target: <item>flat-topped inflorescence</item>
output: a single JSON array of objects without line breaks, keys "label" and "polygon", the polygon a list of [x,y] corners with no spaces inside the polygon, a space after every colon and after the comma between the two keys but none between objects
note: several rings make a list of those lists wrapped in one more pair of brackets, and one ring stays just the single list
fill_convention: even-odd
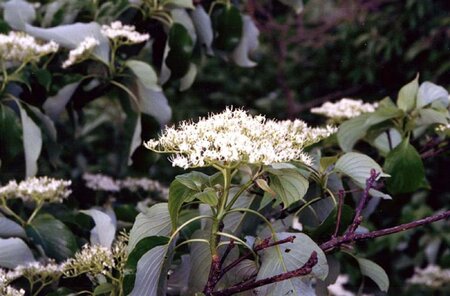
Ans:
[{"label": "flat-topped inflorescence", "polygon": [[304,153],[304,148],[322,140],[335,132],[336,128],[329,126],[322,128],[311,128],[304,122],[300,120],[289,121],[291,120],[279,121],[267,119],[261,115],[253,116],[246,111],[239,109],[228,108],[220,114],[212,114],[205,118],[200,118],[198,122],[185,121],[180,123],[177,127],[167,127],[158,140],[150,140],[144,143],[145,147],[153,151],[161,153],[171,153],[175,155],[170,158],[173,165],[184,168],[212,166],[230,166],[240,163],[262,164],[266,165],[283,162],[298,161],[307,164],[311,163],[310,156]]},{"label": "flat-topped inflorescence", "polygon": [[7,62],[24,63],[32,61],[38,61],[41,57],[57,51],[59,47],[59,45],[53,41],[47,42],[38,42],[34,37],[22,32],[18,32],[12,31],[7,34],[0,34],[0,62],[7,61]]},{"label": "flat-topped inflorescence", "polygon": [[334,120],[339,121],[356,117],[364,113],[374,112],[378,106],[378,104],[365,103],[361,100],[357,100],[348,98],[344,98],[334,103],[330,102],[325,103],[321,106],[316,108],[312,108],[311,113],[319,114]]},{"label": "flat-topped inflorescence", "polygon": [[39,203],[46,202],[54,203],[61,202],[69,196],[71,192],[69,188],[71,184],[71,181],[61,180],[51,178],[44,176],[46,177],[32,177],[18,183],[13,180],[4,186],[0,188],[0,199],[19,198],[25,201],[30,201]]}]

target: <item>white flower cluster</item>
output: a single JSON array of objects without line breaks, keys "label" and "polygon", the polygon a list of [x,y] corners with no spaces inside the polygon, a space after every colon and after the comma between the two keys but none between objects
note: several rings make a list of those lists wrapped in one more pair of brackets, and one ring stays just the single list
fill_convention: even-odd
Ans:
[{"label": "white flower cluster", "polygon": [[436,126],[436,131],[441,132],[445,132],[450,131],[450,123],[448,124],[442,124],[437,127]]},{"label": "white flower cluster", "polygon": [[73,64],[78,63],[82,61],[88,57],[92,52],[94,48],[100,44],[98,40],[93,37],[86,37],[77,47],[69,52],[69,56],[67,60],[63,62],[62,67],[65,68],[72,66]]},{"label": "white flower cluster", "polygon": [[108,176],[100,174],[96,174],[84,173],[82,178],[86,181],[85,186],[95,191],[105,191],[116,192],[120,191],[120,188],[116,181],[112,178]]},{"label": "white flower cluster", "polygon": [[12,31],[8,35],[0,34],[0,61],[18,62],[19,63],[39,60],[41,57],[57,51],[59,47],[59,45],[53,41],[47,43],[43,43],[37,42],[35,38],[27,34],[21,32],[17,32]]},{"label": "white flower cluster", "polygon": [[26,265],[19,265],[11,272],[13,276],[17,278],[22,276],[26,278],[37,280],[37,277],[43,281],[47,281],[49,279],[55,279],[59,278],[63,271],[62,265],[57,264],[54,262],[50,262],[46,264],[43,264],[39,262],[34,262]]},{"label": "white flower cluster", "polygon": [[51,178],[46,177],[32,177],[18,183],[13,180],[6,185],[0,188],[0,199],[15,198],[20,198],[25,201],[44,202],[61,202],[71,194],[71,190],[67,188],[71,185],[71,181],[60,180]]},{"label": "white flower cluster", "polygon": [[121,42],[127,44],[131,44],[140,43],[146,41],[150,38],[149,34],[142,34],[136,31],[134,26],[127,25],[123,25],[120,21],[115,21],[109,25],[103,25],[101,31],[102,34],[112,40]]},{"label": "white flower cluster", "polygon": [[311,113],[320,114],[332,119],[339,120],[347,119],[359,116],[363,113],[367,113],[374,112],[378,106],[377,102],[372,104],[368,103],[365,103],[361,100],[357,100],[348,98],[344,98],[335,103],[327,102],[321,106],[316,108],[311,108]]},{"label": "white flower cluster", "polygon": [[[351,291],[348,290],[343,286],[349,282],[349,276],[345,274],[343,275],[339,275],[334,284],[328,286],[327,288],[330,296],[355,296],[356,294]],[[372,296],[372,294],[359,294],[357,295],[366,296]]]},{"label": "white flower cluster", "polygon": [[10,273],[0,268],[0,295],[3,296],[24,296],[26,292],[22,289],[18,290],[14,288],[9,285],[10,282],[15,279],[11,277]]},{"label": "white flower cluster", "polygon": [[114,260],[113,253],[108,248],[98,245],[91,245],[87,244],[83,246],[81,251],[75,254],[74,258],[69,259],[63,264],[62,269],[65,276],[72,277],[85,273],[92,275],[97,275],[101,274],[105,275],[110,274],[114,266]]},{"label": "white flower cluster", "polygon": [[176,128],[166,128],[158,140],[150,140],[144,144],[146,148],[159,153],[172,153],[176,155],[171,158],[172,165],[184,168],[215,165],[224,166],[242,163],[268,164],[292,161],[300,161],[307,164],[311,163],[310,156],[304,153],[304,148],[329,136],[337,130],[329,125],[325,128],[311,128],[304,122],[299,120],[291,121],[281,121],[269,120],[262,116],[253,116],[244,110],[228,108],[223,113],[213,114],[206,118],[202,118],[197,122],[183,122]]},{"label": "white flower cluster", "polygon": [[408,283],[417,285],[421,285],[429,287],[435,289],[450,285],[450,269],[442,269],[441,267],[434,265],[429,265],[423,269],[417,268],[416,267],[414,275],[411,278],[407,280]]},{"label": "white flower cluster", "polygon": [[123,180],[116,180],[108,176],[100,174],[96,174],[84,173],[83,178],[86,182],[86,187],[96,191],[102,191],[117,192],[121,190],[128,190],[134,192],[141,190],[151,192],[156,192],[162,197],[168,196],[168,188],[162,185],[160,182],[146,178],[133,178],[129,177]]}]

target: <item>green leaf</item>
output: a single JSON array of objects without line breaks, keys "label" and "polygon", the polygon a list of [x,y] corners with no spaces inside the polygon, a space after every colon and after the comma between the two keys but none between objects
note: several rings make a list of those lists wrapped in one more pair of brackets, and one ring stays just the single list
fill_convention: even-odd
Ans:
[{"label": "green leaf", "polygon": [[165,63],[170,70],[172,78],[177,79],[182,78],[189,70],[190,64],[190,60],[192,55],[193,47],[193,42],[186,28],[182,25],[178,23],[174,23],[170,29],[168,39],[169,52],[166,58]]},{"label": "green leaf", "polygon": [[106,282],[105,282],[96,287],[94,291],[93,292],[94,294],[92,295],[102,295],[106,294],[111,295],[111,293],[114,289],[114,285],[110,283]]},{"label": "green leaf", "polygon": [[35,7],[32,4],[22,0],[11,0],[3,4],[3,15],[4,19],[8,24],[10,26],[14,29],[23,31],[25,29],[26,25],[34,21],[36,17]]},{"label": "green leaf", "polygon": [[197,33],[200,45],[205,46],[207,54],[212,54],[212,48],[211,48],[214,36],[213,35],[213,31],[212,26],[211,19],[208,13],[207,13],[202,5],[197,5],[191,13],[192,20]]},{"label": "green leaf", "polygon": [[49,214],[43,214],[36,217],[26,228],[26,233],[32,240],[36,244],[41,246],[45,252],[46,255],[59,261],[61,261],[67,258],[72,257],[78,248],[75,236],[66,225]]},{"label": "green leaf", "polygon": [[366,188],[366,181],[371,175],[371,170],[374,169],[378,173],[380,173],[380,177],[389,177],[389,175],[384,173],[380,166],[373,159],[366,155],[354,152],[349,152],[341,156],[337,162],[335,166],[334,171],[341,173],[351,178],[355,183],[357,185],[362,188]]},{"label": "green leaf", "polygon": [[242,36],[243,22],[240,12],[236,7],[232,5],[228,6],[221,4],[214,5],[214,9],[211,15],[212,23],[214,31],[215,38],[213,43],[214,47],[220,50],[227,51],[227,52],[232,51],[237,47],[240,41]]},{"label": "green leaf", "polygon": [[154,236],[168,236],[171,231],[171,222],[167,203],[160,203],[154,205],[150,208],[144,213],[141,213],[137,216],[129,235],[128,251],[130,252],[134,249],[138,242],[144,238]]},{"label": "green leaf", "polygon": [[20,153],[23,146],[21,137],[22,131],[20,127],[19,119],[16,115],[12,109],[0,103],[0,154],[3,161],[12,160]]},{"label": "green leaf", "polygon": [[64,110],[67,104],[78,87],[80,83],[80,81],[71,83],[64,86],[58,91],[56,95],[48,98],[43,104],[43,108],[45,112],[52,120],[56,121]]},{"label": "green leaf", "polygon": [[30,177],[35,175],[38,172],[37,161],[41,152],[42,146],[42,135],[41,131],[34,121],[30,118],[20,102],[16,99],[14,100],[19,108],[21,119],[23,134],[23,144],[25,156],[26,172],[26,177]]},{"label": "green leaf", "polygon": [[162,5],[170,5],[182,8],[194,9],[193,1],[191,0],[163,0],[162,3]]},{"label": "green leaf", "polygon": [[234,50],[232,54],[232,58],[235,63],[241,67],[253,67],[258,64],[250,59],[250,55],[259,47],[259,40],[258,42],[259,31],[255,24],[250,16],[243,16],[243,30],[241,39],[238,45]]},{"label": "green leaf", "polygon": [[299,14],[303,11],[304,7],[303,0],[278,0],[282,3],[290,7],[298,14]]},{"label": "green leaf", "polygon": [[355,257],[358,262],[362,274],[370,278],[377,284],[381,291],[386,292],[388,291],[389,285],[389,279],[384,269],[374,262],[367,259]]},{"label": "green leaf", "polygon": [[167,270],[167,263],[169,248],[168,244],[164,245],[158,245],[151,248],[141,257],[137,263],[136,272],[136,276],[133,290],[131,291],[130,296],[137,296],[146,295],[151,296],[166,295]]},{"label": "green leaf", "polygon": [[15,222],[7,218],[2,216],[0,212],[0,237],[17,237],[26,238],[26,234],[25,231],[22,226]]},{"label": "green leaf", "polygon": [[209,176],[203,173],[195,171],[193,171],[189,173],[176,176],[175,179],[188,188],[195,191],[202,191],[202,189],[206,186],[204,185],[209,185]]},{"label": "green leaf", "polygon": [[410,82],[401,88],[398,94],[397,104],[399,108],[406,112],[408,112],[415,108],[416,104],[416,98],[419,87],[418,81],[419,77],[419,75],[417,75],[414,80]]},{"label": "green leaf", "polygon": [[214,188],[208,187],[209,188],[205,188],[204,191],[197,193],[192,196],[192,198],[195,198],[206,204],[210,205],[211,206],[216,206],[218,203],[218,197],[216,192]]},{"label": "green leaf", "polygon": [[[167,245],[169,241],[169,237],[159,236],[151,236],[143,239],[137,244],[129,254],[125,267],[124,291],[127,296],[132,291],[138,295],[150,295],[148,294],[137,294],[136,290],[140,290],[146,288],[140,279],[147,275],[153,275],[152,287],[146,287],[149,288],[156,288],[159,277],[161,273],[162,265],[164,258],[163,253],[159,258],[155,258],[154,265],[146,266],[148,258],[154,255],[154,252],[160,250],[156,248],[163,247],[160,249],[167,249]],[[147,270],[143,270],[142,266],[147,267]],[[150,282],[146,285],[149,286]]]},{"label": "green leaf", "polygon": [[422,187],[426,184],[425,177],[425,172],[422,160],[419,154],[414,147],[410,144],[408,139],[404,139],[400,145],[399,145],[387,155],[384,165],[384,170],[392,176],[387,182],[387,188],[393,194],[413,192]]},{"label": "green leaf", "polygon": [[306,277],[299,277],[264,286],[257,289],[258,294],[269,296],[288,295],[315,295],[310,276],[316,277],[320,279],[326,279],[328,272],[328,265],[325,255],[318,245],[313,240],[303,233],[291,233],[283,232],[281,233],[276,233],[275,239],[280,240],[292,236],[296,237],[293,243],[287,243],[265,249],[261,255],[261,266],[255,279],[258,280],[277,275],[286,272],[296,270],[305,264],[313,251],[317,252],[318,262],[313,268],[311,274]]},{"label": "green leaf", "polygon": [[89,23],[77,23],[62,25],[56,27],[46,28],[37,27],[29,25],[26,25],[25,32],[35,37],[49,41],[53,40],[61,46],[70,49],[74,49],[87,37],[93,37],[99,41],[99,45],[94,48],[93,54],[106,64],[109,64],[109,54],[110,50],[109,41],[101,32],[101,25],[95,22],[91,22]]},{"label": "green leaf", "polygon": [[136,119],[136,123],[131,140],[130,145],[128,157],[128,165],[132,165],[133,162],[132,157],[137,148],[142,145],[142,139],[141,137],[142,131],[141,114],[137,114]]},{"label": "green leaf", "polygon": [[302,199],[306,193],[309,187],[309,183],[307,179],[297,171],[294,169],[280,169],[278,170],[270,170],[270,187],[273,191],[277,193],[278,197],[282,200],[284,208],[288,207],[292,204]]},{"label": "green leaf", "polygon": [[364,122],[365,126],[369,128],[375,125],[383,122],[387,120],[399,117],[403,117],[404,113],[401,109],[398,108],[394,105],[389,105],[387,106],[380,103],[380,107],[374,112],[370,113],[368,113],[368,117],[365,123]]},{"label": "green leaf", "polygon": [[[209,272],[211,265],[211,251],[209,245],[205,243],[194,242],[190,244],[191,271],[189,277],[189,294],[191,295],[197,292],[202,291],[208,279]],[[197,239],[199,238],[208,239],[209,235],[206,231],[198,230],[191,237]]]},{"label": "green leaf", "polygon": [[3,239],[0,238],[0,266],[6,268],[10,268],[12,269],[19,265],[25,265],[29,263],[36,262],[31,251],[28,246],[24,242],[24,241],[19,238],[15,238]]},{"label": "green leaf", "polygon": [[417,98],[417,108],[421,108],[436,101],[440,101],[443,104],[444,108],[448,107],[450,99],[449,98],[449,94],[446,89],[430,82],[423,82],[420,86],[418,91]]},{"label": "green leaf", "polygon": [[[373,144],[381,153],[385,155],[391,151],[391,148],[393,149],[398,146],[401,142],[402,140],[402,136],[398,130],[394,128],[392,128],[380,134],[374,139]],[[392,146],[393,147],[390,147],[390,142]],[[389,137],[388,135],[389,132]]]},{"label": "green leaf", "polygon": [[157,91],[147,88],[139,81],[137,81],[137,95],[139,99],[139,107],[142,112],[149,115],[154,117],[160,124],[166,124],[170,119],[172,115],[172,111],[169,105],[166,97],[162,91]]},{"label": "green leaf", "polygon": [[444,110],[440,111],[429,108],[424,108],[426,109],[420,109],[419,112],[419,117],[416,122],[417,125],[427,126],[433,124],[441,124],[445,125],[448,124],[448,120],[447,120],[449,113],[447,110]]},{"label": "green leaf", "polygon": [[90,240],[91,244],[98,244],[109,249],[110,248],[115,237],[116,230],[116,226],[111,217],[105,213],[95,209],[88,210],[84,210],[80,212],[87,215],[91,217],[94,221],[95,227],[91,229],[91,235]]},{"label": "green leaf", "polygon": [[161,91],[161,87],[158,84],[158,78],[156,73],[152,67],[148,64],[144,62],[136,60],[127,60],[125,64],[126,66],[132,70],[132,71],[140,81],[146,88],[151,89],[155,91]]},{"label": "green leaf", "polygon": [[169,188],[168,210],[169,210],[171,222],[172,222],[172,229],[176,229],[178,227],[178,223],[179,213],[182,206],[185,202],[192,200],[193,196],[199,191],[197,190],[193,190],[189,188],[179,181],[180,180],[175,179],[171,184]]},{"label": "green leaf", "polygon": [[[328,217],[311,233],[311,237],[316,241],[320,239],[326,239],[330,237],[334,232],[336,226],[337,216],[337,207],[335,207]],[[342,233],[349,226],[352,221],[353,216],[354,212],[350,206],[344,204],[342,208],[341,217],[341,221],[338,234]]]},{"label": "green leaf", "polygon": [[190,65],[187,73],[182,77],[180,81],[180,85],[179,90],[181,91],[185,91],[191,87],[195,80],[195,78],[197,74],[197,67],[194,63],[190,63]]},{"label": "green leaf", "polygon": [[365,125],[366,120],[368,119],[370,114],[366,113],[359,116],[346,121],[341,124],[338,129],[337,135],[338,143],[341,148],[344,152],[348,152],[352,150],[357,141],[361,139],[365,136],[367,131],[370,127]]}]

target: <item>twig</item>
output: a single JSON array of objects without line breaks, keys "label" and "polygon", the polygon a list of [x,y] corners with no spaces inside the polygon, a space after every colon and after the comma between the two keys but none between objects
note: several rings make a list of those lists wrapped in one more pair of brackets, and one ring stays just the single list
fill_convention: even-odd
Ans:
[{"label": "twig", "polygon": [[369,239],[371,239],[387,235],[404,231],[421,226],[435,222],[441,220],[446,219],[450,217],[450,210],[449,210],[442,213],[427,217],[422,219],[407,223],[392,227],[360,234],[352,233],[348,233],[343,235],[343,236],[332,238],[328,241],[320,245],[320,247],[325,253],[343,244]]},{"label": "twig", "polygon": [[[254,251],[256,252],[278,245],[290,242],[292,243],[296,237],[294,236],[289,236],[287,238],[273,242],[269,242],[271,238],[267,238],[262,241],[261,243],[254,247]],[[230,270],[236,266],[241,262],[246,259],[248,259],[252,257],[253,256],[251,252],[241,256],[237,259],[225,267],[222,271],[221,277]]]},{"label": "twig", "polygon": [[335,231],[333,235],[333,237],[337,237],[341,220],[341,216],[342,212],[343,203],[345,195],[345,191],[343,190],[339,190],[338,196],[339,200],[338,201],[338,205],[337,218]]},{"label": "twig", "polygon": [[370,177],[366,180],[366,186],[363,192],[363,195],[360,200],[355,213],[354,219],[352,223],[349,227],[346,233],[346,234],[353,233],[356,231],[357,227],[361,224],[362,220],[362,216],[361,213],[365,206],[368,200],[370,195],[369,192],[370,190],[373,186],[380,173],[377,173],[373,168],[370,173]]},{"label": "twig", "polygon": [[314,250],[310,256],[307,262],[301,267],[295,270],[287,272],[267,278],[259,280],[253,282],[249,282],[235,285],[229,288],[219,291],[213,292],[206,295],[211,296],[226,296],[241,292],[247,291],[256,288],[266,285],[286,280],[292,278],[306,275],[311,273],[312,269],[318,262],[317,254]]},{"label": "twig", "polygon": [[231,239],[229,244],[227,246],[226,250],[225,250],[223,255],[222,256],[220,263],[220,267],[221,269],[227,257],[231,251],[235,246],[234,240],[232,239]]}]

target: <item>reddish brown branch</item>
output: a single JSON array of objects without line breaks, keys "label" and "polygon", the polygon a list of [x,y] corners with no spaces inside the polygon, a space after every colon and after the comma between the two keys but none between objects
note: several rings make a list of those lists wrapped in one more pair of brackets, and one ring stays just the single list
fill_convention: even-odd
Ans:
[{"label": "reddish brown branch", "polygon": [[325,252],[330,251],[339,246],[343,244],[356,242],[368,239],[371,239],[396,233],[419,227],[428,224],[441,220],[446,219],[450,217],[450,210],[431,216],[415,221],[403,224],[389,228],[378,230],[360,234],[352,233],[347,233],[343,236],[332,238],[328,241],[320,245],[320,248]]},{"label": "reddish brown branch", "polygon": [[[254,252],[258,252],[267,248],[286,243],[290,242],[291,243],[293,242],[296,237],[294,236],[289,236],[287,238],[273,242],[269,242],[271,238],[267,238],[262,241],[262,242],[253,248]],[[240,257],[225,267],[222,272],[222,276],[241,262],[246,259],[250,259],[253,255],[254,254],[250,252]]]},{"label": "reddish brown branch", "polygon": [[206,295],[217,296],[226,296],[231,295],[236,293],[250,290],[266,285],[286,280],[292,278],[306,275],[311,273],[313,268],[318,262],[317,254],[314,250],[310,256],[307,262],[301,267],[295,270],[287,272],[267,278],[255,281],[238,284],[220,291],[213,292]]}]

